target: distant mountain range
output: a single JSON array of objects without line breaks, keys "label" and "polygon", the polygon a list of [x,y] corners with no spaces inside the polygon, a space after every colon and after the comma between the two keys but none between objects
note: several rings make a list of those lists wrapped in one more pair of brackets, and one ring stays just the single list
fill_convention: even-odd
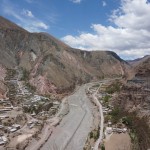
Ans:
[{"label": "distant mountain range", "polygon": [[126,61],[132,65],[136,66],[137,65],[148,58],[149,56],[150,58],[150,55],[147,55],[141,58],[139,58],[132,60],[128,60]]}]

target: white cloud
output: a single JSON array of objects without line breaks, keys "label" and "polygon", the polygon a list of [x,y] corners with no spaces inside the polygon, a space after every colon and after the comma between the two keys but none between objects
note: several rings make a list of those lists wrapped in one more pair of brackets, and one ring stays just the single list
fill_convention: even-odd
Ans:
[{"label": "white cloud", "polygon": [[102,1],[102,5],[104,8],[107,4],[105,1]]},{"label": "white cloud", "polygon": [[114,11],[112,16],[111,17],[112,20],[118,27],[125,28],[139,29],[143,29],[150,30],[150,22],[147,20],[150,20],[150,3],[146,0],[122,0],[122,5],[120,9]]},{"label": "white cloud", "polygon": [[41,20],[34,16],[32,12],[29,10],[25,9],[21,10],[15,7],[10,1],[6,0],[5,1],[3,0],[2,7],[4,14],[14,17],[17,21],[18,25],[22,26],[22,27],[31,32],[39,32],[44,31],[50,28],[49,27],[49,26]]},{"label": "white cloud", "polygon": [[38,21],[37,23],[36,21],[34,25],[39,28],[41,28],[47,30],[49,28],[48,25],[45,24],[45,23]]},{"label": "white cloud", "polygon": [[93,29],[94,33],[82,33],[78,36],[76,36],[68,35],[62,38],[62,40],[72,47],[85,49],[92,50],[112,50],[116,52],[121,56],[125,58],[131,58],[140,57],[150,53],[150,20],[150,3],[146,0],[122,0],[121,2],[121,6],[116,11],[115,9],[109,19],[114,25],[115,26],[105,26],[101,24],[92,24],[91,27]]},{"label": "white cloud", "polygon": [[25,16],[33,18],[34,17],[33,13],[29,10],[24,9],[22,13],[24,14],[22,15],[26,15]]},{"label": "white cloud", "polygon": [[72,1],[74,3],[81,3],[82,0],[69,0]]}]

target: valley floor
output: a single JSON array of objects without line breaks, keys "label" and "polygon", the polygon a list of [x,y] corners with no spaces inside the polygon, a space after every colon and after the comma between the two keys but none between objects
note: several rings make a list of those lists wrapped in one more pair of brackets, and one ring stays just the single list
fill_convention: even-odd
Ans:
[{"label": "valley floor", "polygon": [[[100,150],[100,148],[103,144],[104,140],[106,150],[110,150],[109,144],[116,150],[114,144],[115,143],[122,147],[121,139],[126,142],[126,141],[130,143],[128,134],[117,134],[119,135],[113,134],[110,139],[106,141],[104,139],[104,127],[107,127],[104,123],[104,106],[100,105],[103,103],[101,101],[103,97],[100,90],[101,86],[111,82],[111,78],[110,80],[102,80],[101,82],[91,83],[85,84],[77,88],[71,95],[64,98],[59,108],[58,112],[51,115],[46,111],[45,116],[42,115],[38,116],[39,112],[37,115],[28,113],[25,113],[26,119],[24,126],[21,126],[21,129],[12,134],[8,134],[10,139],[6,147],[11,148],[17,149],[18,146],[20,150],[26,149],[24,150],[81,150],[85,149],[88,150],[88,146],[87,148],[86,145],[90,133],[95,129],[97,133],[95,140],[92,144],[87,145],[95,150]],[[25,95],[27,89],[23,90],[22,86],[22,82],[15,80],[15,83],[18,83],[17,89],[23,94],[21,95]],[[42,126],[37,125],[42,121],[43,120]],[[38,124],[32,121],[38,120]],[[47,118],[43,121],[44,116]],[[46,103],[47,106],[50,103]],[[22,109],[21,105],[19,109]],[[37,101],[35,104],[38,105]],[[13,79],[8,79],[11,81]]]},{"label": "valley floor", "polygon": [[92,108],[91,110],[92,105],[85,92],[87,85],[83,85],[72,95],[68,97],[69,109],[70,110],[68,114],[64,117],[61,123],[55,129],[52,135],[44,145],[41,149],[42,150],[49,150],[47,149],[58,150],[82,150],[86,141],[86,139],[92,127],[93,123]]}]

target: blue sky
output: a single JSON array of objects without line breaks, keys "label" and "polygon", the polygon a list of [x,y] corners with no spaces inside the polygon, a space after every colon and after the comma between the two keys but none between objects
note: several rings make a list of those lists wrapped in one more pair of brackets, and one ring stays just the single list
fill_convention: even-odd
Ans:
[{"label": "blue sky", "polygon": [[[94,23],[95,24],[100,23],[106,25],[110,24],[111,23],[107,19],[113,9],[117,8],[119,4],[119,0],[108,0],[104,1],[98,0],[75,0],[41,0],[2,0],[2,3],[0,11],[1,15],[26,28],[31,31],[43,31],[48,32],[58,38],[60,38],[68,34],[76,35],[80,32],[92,32],[90,28],[90,25]],[[32,16],[33,16],[45,24],[49,28],[35,28],[37,29],[32,28],[32,24],[31,23],[30,27],[26,27],[22,21],[17,18],[11,11],[15,12],[18,15],[23,18],[24,18],[29,21],[27,18],[34,19],[30,16],[27,17],[27,13],[31,12]]]},{"label": "blue sky", "polygon": [[148,0],[1,0],[0,9],[0,14],[10,20],[16,23],[31,32],[47,32],[60,39],[72,47],[89,50],[111,50],[117,52],[122,58],[129,59],[140,57],[145,55],[150,54],[150,46],[149,42],[150,38],[150,21],[150,5]]}]

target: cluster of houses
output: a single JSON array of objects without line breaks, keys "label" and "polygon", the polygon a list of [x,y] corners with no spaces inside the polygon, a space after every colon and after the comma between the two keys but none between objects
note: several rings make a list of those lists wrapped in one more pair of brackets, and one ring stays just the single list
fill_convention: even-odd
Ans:
[{"label": "cluster of houses", "polygon": [[9,100],[10,99],[0,99],[0,112],[7,111],[11,111],[13,108],[13,106]]},{"label": "cluster of houses", "polygon": [[35,95],[30,99],[31,103],[36,102],[43,100],[50,100],[47,98],[39,95]]},{"label": "cluster of houses", "polygon": [[114,133],[126,133],[127,132],[127,128],[118,128],[110,127],[106,127],[105,134],[106,135]]},{"label": "cluster of houses", "polygon": [[30,92],[29,91],[27,87],[28,86],[23,85],[21,81],[17,81],[18,86],[17,95],[15,96],[23,96],[27,95],[26,96],[28,95],[29,96],[33,94]]},{"label": "cluster of houses", "polygon": [[12,133],[20,129],[22,127],[18,124],[13,124],[12,126],[7,128],[8,132]]},{"label": "cluster of houses", "polygon": [[[51,102],[49,98],[38,95],[34,95],[27,100],[22,105],[23,108],[30,111],[30,110],[33,110],[33,111],[30,112],[33,112],[31,115],[34,117],[36,115],[35,113],[33,109],[39,110],[38,114],[42,114],[41,115],[45,114],[44,111],[46,111],[53,110],[51,111],[58,109],[58,108],[60,104],[60,102],[56,101],[53,102],[52,100]],[[40,110],[38,109],[40,106]],[[42,106],[42,110],[41,108]]]},{"label": "cluster of houses", "polygon": [[0,99],[0,120],[3,120],[9,118],[9,115],[8,117],[7,112],[12,111],[14,108],[10,101],[8,100],[10,99]]},{"label": "cluster of houses", "polygon": [[0,135],[0,145],[5,145],[3,144],[7,143],[8,140],[7,137],[2,135],[1,137]]},{"label": "cluster of houses", "polygon": [[30,128],[28,129],[32,129],[35,125],[41,125],[41,122],[37,121],[39,120],[34,119],[30,121],[27,123],[27,126]]},{"label": "cluster of houses", "polygon": [[[17,124],[13,124],[12,126],[12,119],[10,119],[10,113],[7,113],[13,110],[17,110],[16,108],[21,109],[25,106],[28,108],[35,106],[35,108],[39,108],[38,105],[42,105],[42,107],[41,111],[39,112],[39,116],[43,119],[44,116],[50,117],[48,109],[50,112],[57,111],[59,107],[60,103],[60,102],[57,101],[53,102],[49,100],[49,98],[38,95],[31,93],[27,86],[22,83],[23,82],[18,80],[20,79],[22,75],[20,75],[20,77],[17,78],[17,76],[13,77],[13,75],[9,75],[11,76],[7,77],[7,81],[9,85],[9,89],[8,96],[10,98],[4,99],[0,99],[0,120],[2,120],[2,124],[0,126],[0,145],[3,145],[8,142],[8,139],[5,137],[9,137],[9,134],[13,133],[21,129],[21,125]],[[32,120],[27,122],[27,124],[26,125],[28,129],[32,129],[35,126],[41,125],[43,122],[41,121],[39,121],[40,120],[33,110],[31,111]],[[43,109],[44,106],[45,109]],[[37,119],[34,118],[38,118],[38,120]],[[6,123],[8,124],[3,124]],[[12,105],[11,103],[12,101]],[[18,106],[19,104],[19,108]]]},{"label": "cluster of houses", "polygon": [[107,115],[109,113],[112,111],[112,106],[110,107],[104,107],[103,105],[102,110],[103,108],[103,113]]},{"label": "cluster of houses", "polygon": [[8,133],[12,133],[20,129],[22,127],[18,124],[14,124],[10,127],[5,128],[5,126],[1,125],[0,126],[0,132],[1,130],[0,137],[0,145],[3,145],[7,143],[8,141],[8,139],[6,135],[7,134],[1,133],[6,129]]},{"label": "cluster of houses", "polygon": [[35,105],[35,107],[37,103],[41,101],[41,102],[45,103],[43,102],[49,100],[48,98],[38,95],[34,95],[30,97],[23,105],[23,106],[28,107],[32,106],[30,105]]},{"label": "cluster of houses", "polygon": [[[14,132],[20,129],[21,127],[22,126],[18,124],[14,124],[11,126],[6,128],[9,134],[10,133]],[[0,126],[0,130],[4,130],[5,126],[1,125]]]},{"label": "cluster of houses", "polygon": [[[20,129],[22,127],[18,124],[13,124],[13,125],[8,127],[1,124],[0,125],[0,133],[1,131],[0,136],[0,145],[3,145],[7,143],[8,141],[6,134],[7,135],[6,133],[12,133]],[[9,99],[9,98],[5,99],[0,99],[0,119],[1,121],[9,118],[9,115],[6,113],[12,111],[14,108]]]}]

